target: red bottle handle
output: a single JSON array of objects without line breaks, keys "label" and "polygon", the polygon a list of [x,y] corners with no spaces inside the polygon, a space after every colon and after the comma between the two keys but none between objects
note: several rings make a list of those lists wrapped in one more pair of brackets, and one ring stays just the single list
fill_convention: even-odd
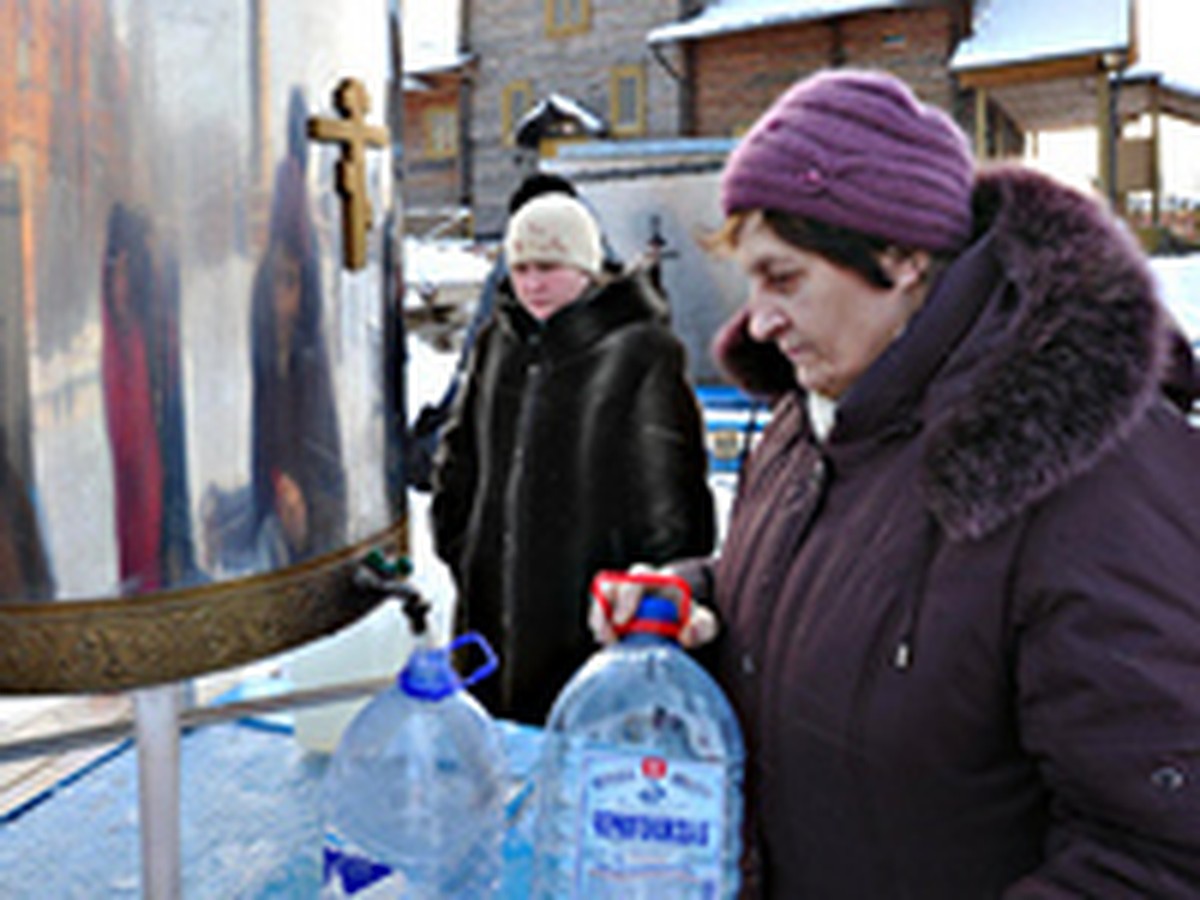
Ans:
[{"label": "red bottle handle", "polygon": [[692,598],[689,584],[681,576],[663,573],[639,573],[611,570],[602,570],[593,577],[590,590],[593,598],[600,606],[607,621],[611,624],[618,637],[623,636],[630,631],[630,622],[619,626],[612,622],[612,606],[600,587],[605,583],[625,583],[638,584],[649,587],[663,587],[672,588],[678,591],[680,599],[677,604],[679,611],[679,626],[672,629],[671,637],[677,637],[679,631],[689,618]]}]

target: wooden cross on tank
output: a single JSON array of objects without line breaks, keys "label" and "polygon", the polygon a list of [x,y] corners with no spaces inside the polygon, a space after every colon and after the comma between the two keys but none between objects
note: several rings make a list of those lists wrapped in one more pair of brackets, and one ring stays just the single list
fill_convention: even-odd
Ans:
[{"label": "wooden cross on tank", "polygon": [[365,150],[368,146],[378,148],[388,146],[389,134],[387,127],[369,125],[364,119],[371,103],[363,82],[353,78],[344,78],[334,90],[334,105],[344,118],[309,118],[307,125],[308,136],[317,141],[342,144],[342,156],[336,166],[336,188],[342,200],[343,249],[344,266],[349,270],[360,270],[366,266],[366,237],[372,221],[372,208],[366,190],[365,167]]}]

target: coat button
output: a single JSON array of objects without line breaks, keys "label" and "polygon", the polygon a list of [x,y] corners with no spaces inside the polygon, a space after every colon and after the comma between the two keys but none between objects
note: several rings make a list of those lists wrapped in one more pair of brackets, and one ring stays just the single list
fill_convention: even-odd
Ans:
[{"label": "coat button", "polygon": [[1178,792],[1185,787],[1187,779],[1185,773],[1178,767],[1171,765],[1165,765],[1155,770],[1150,776],[1150,780],[1154,787],[1161,791],[1172,793]]},{"label": "coat button", "polygon": [[810,471],[808,478],[809,484],[814,488],[820,488],[826,479],[827,471],[826,461],[822,458],[818,458]]},{"label": "coat button", "polygon": [[756,669],[754,661],[752,657],[749,653],[743,653],[741,660],[741,668],[744,675],[749,676],[754,676]]}]

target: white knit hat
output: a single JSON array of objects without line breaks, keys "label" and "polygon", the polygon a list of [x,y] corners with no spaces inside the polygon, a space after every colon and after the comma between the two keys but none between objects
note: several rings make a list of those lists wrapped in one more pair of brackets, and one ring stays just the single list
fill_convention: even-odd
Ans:
[{"label": "white knit hat", "polygon": [[504,244],[505,257],[509,267],[523,262],[555,263],[574,267],[594,276],[601,272],[602,250],[598,224],[583,204],[566,194],[552,193],[534,198],[519,209],[508,223]]}]

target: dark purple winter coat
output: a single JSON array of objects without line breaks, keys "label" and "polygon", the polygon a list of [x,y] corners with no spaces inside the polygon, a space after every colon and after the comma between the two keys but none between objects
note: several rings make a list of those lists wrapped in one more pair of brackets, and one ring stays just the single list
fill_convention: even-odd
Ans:
[{"label": "dark purple winter coat", "polygon": [[811,436],[802,395],[773,347],[752,343],[739,315],[718,338],[719,359],[753,388],[776,393],[773,421],[748,464],[720,558],[683,567],[719,610],[724,632],[712,648],[718,673],[743,718],[749,749],[748,820],[764,893],[779,898],[1096,898],[1200,896],[1200,435],[1161,391],[1167,357],[1162,314],[1141,252],[1093,202],[1033,172],[1004,169],[981,175],[976,191],[977,238],[943,274],[907,331],[841,399],[833,432],[822,447]]}]

